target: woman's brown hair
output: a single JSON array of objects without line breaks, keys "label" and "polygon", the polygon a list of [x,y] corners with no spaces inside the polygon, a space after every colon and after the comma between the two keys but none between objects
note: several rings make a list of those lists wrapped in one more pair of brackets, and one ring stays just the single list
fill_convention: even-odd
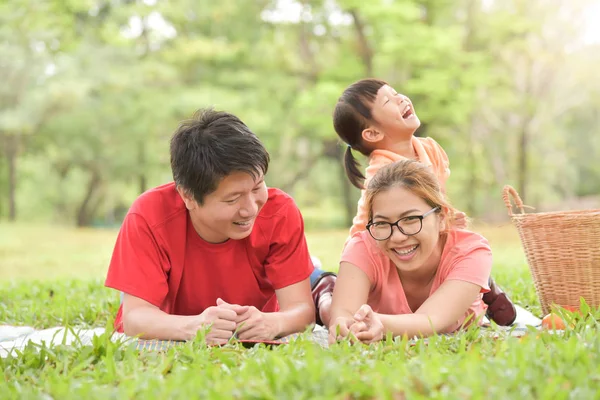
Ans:
[{"label": "woman's brown hair", "polygon": [[445,230],[449,230],[453,227],[455,218],[455,211],[442,192],[438,180],[429,167],[417,161],[406,159],[385,166],[378,171],[370,181],[366,189],[365,202],[368,212],[370,222],[373,216],[373,212],[372,207],[375,196],[392,188],[397,187],[403,187],[422,199],[432,208],[439,207],[438,213],[442,215],[445,219]]}]

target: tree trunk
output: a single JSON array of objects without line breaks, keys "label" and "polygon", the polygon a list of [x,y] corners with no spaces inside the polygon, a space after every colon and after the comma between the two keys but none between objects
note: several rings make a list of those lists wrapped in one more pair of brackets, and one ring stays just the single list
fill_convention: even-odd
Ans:
[{"label": "tree trunk", "polygon": [[301,161],[303,165],[291,178],[280,186],[281,190],[291,195],[297,183],[305,179],[310,175],[312,166],[316,163],[321,156],[321,153],[317,153]]},{"label": "tree trunk", "polygon": [[342,199],[344,210],[346,217],[345,219],[351,224],[357,210],[356,205],[357,200],[353,193],[357,190],[354,187],[350,182],[346,175],[343,162],[342,163],[346,146],[340,146],[337,140],[328,140],[324,143],[323,156],[334,161],[337,166],[340,181],[342,184]]},{"label": "tree trunk", "polygon": [[[467,202],[465,211],[467,215],[474,216],[477,210],[477,193],[479,193],[479,177],[478,173],[479,169],[477,165],[477,156],[475,150],[475,143],[477,143],[476,135],[478,127],[478,118],[475,110],[472,110],[468,126],[467,163],[469,170],[469,175],[467,183]],[[465,24],[466,33],[463,45],[464,50],[469,53],[475,50],[475,27],[474,23],[476,18],[477,8],[477,1],[471,0],[466,4],[467,18]],[[433,15],[428,11],[427,16],[432,19],[428,22],[433,23]],[[430,9],[428,4],[428,10]]]},{"label": "tree trunk", "polygon": [[90,226],[93,215],[93,210],[91,210],[91,201],[96,191],[101,180],[100,174],[97,170],[93,170],[92,175],[88,184],[85,196],[78,210],[77,217],[77,227]]},{"label": "tree trunk", "polygon": [[17,210],[16,209],[16,160],[16,149],[12,149],[7,152],[8,169],[9,179],[8,186],[9,184],[9,221],[16,221]]},{"label": "tree trunk", "polygon": [[[356,9],[352,9],[348,11],[351,14],[358,41],[359,53],[364,69],[366,77],[373,77],[373,61],[374,51],[369,42],[365,30],[365,26],[364,22]],[[357,210],[356,200],[352,194],[354,190],[354,186],[352,186],[346,175],[342,160],[344,156],[345,147],[341,147],[338,151],[339,156],[338,161],[339,169],[342,182],[342,189],[344,206],[347,219],[351,225]]]},{"label": "tree trunk", "polygon": [[5,152],[8,168],[8,189],[9,211],[9,221],[13,222],[16,221],[17,212],[16,199],[16,193],[17,177],[16,168],[18,148],[18,137],[15,135],[6,134],[3,135],[5,147]]},{"label": "tree trunk", "polygon": [[356,9],[353,9],[349,11],[353,19],[353,24],[357,35],[359,47],[360,56],[362,60],[363,65],[365,69],[365,73],[366,77],[373,77],[373,51],[369,43],[365,33],[365,26]]},{"label": "tree trunk", "polygon": [[[3,215],[4,203],[3,205],[4,200],[2,196],[0,196],[0,222],[2,219]],[[4,173],[3,168],[3,154],[0,153],[0,176]],[[0,185],[0,190],[2,190],[2,185]],[[2,143],[1,136],[0,138],[0,143]]]},{"label": "tree trunk", "polygon": [[[467,203],[465,212],[470,216],[475,216],[477,209],[477,196],[479,185],[478,172],[477,159],[474,148],[474,142],[470,141],[468,145],[467,163],[469,170],[469,177],[467,183]],[[473,139],[473,125],[469,126],[470,138]]]},{"label": "tree trunk", "polygon": [[344,207],[346,216],[346,219],[349,223],[351,227],[353,219],[356,214],[357,210],[356,201],[353,196],[354,186],[350,182],[346,174],[343,164],[340,160],[343,159],[345,148],[338,146],[336,146],[340,149],[338,154],[342,154],[338,159],[338,169],[340,173],[340,177],[342,184],[342,191]]},{"label": "tree trunk", "polygon": [[139,188],[140,194],[145,192],[147,189],[147,182],[146,169],[145,171],[146,165],[146,151],[144,143],[141,140],[138,144],[138,168],[140,168],[139,177]]},{"label": "tree trunk", "polygon": [[353,199],[352,193],[354,188],[346,176],[345,171],[343,165],[339,162],[339,169],[342,181],[342,189],[344,205],[345,212],[346,216],[346,220],[349,221],[349,226],[351,226],[353,219],[356,214],[357,210],[356,203]]},{"label": "tree trunk", "polygon": [[519,147],[518,170],[518,189],[517,189],[522,200],[525,202],[526,197],[526,193],[528,169],[527,161],[528,141],[528,128],[527,124],[524,124],[521,130],[519,140]]}]

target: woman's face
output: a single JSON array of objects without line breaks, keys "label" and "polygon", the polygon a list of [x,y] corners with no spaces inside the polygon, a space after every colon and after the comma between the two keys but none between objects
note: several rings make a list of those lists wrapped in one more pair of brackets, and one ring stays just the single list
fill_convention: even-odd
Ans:
[{"label": "woman's face", "polygon": [[[388,239],[377,241],[378,246],[391,260],[401,272],[410,272],[419,270],[432,256],[438,253],[440,242],[440,233],[443,228],[443,219],[438,212],[433,212],[422,219],[422,226],[419,233],[409,236],[403,233],[394,225],[392,234]],[[424,215],[432,209],[424,200],[403,187],[393,187],[376,195],[372,201],[373,223],[382,222],[394,223],[400,220],[399,225],[403,227],[406,233],[412,233],[419,230],[420,219],[415,217]],[[387,228],[384,224],[379,224],[383,229]],[[372,232],[375,227],[371,227]]]},{"label": "woman's face", "polygon": [[388,85],[384,85],[378,91],[372,107],[372,115],[376,125],[385,135],[398,135],[402,137],[409,137],[420,127],[420,121],[415,112],[413,105],[408,97],[398,93],[394,89]]}]

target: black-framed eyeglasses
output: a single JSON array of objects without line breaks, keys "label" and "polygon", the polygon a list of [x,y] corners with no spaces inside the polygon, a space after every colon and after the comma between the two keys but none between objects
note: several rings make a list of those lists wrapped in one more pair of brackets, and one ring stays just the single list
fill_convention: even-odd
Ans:
[{"label": "black-framed eyeglasses", "polygon": [[393,223],[381,221],[375,222],[369,222],[366,227],[372,237],[376,240],[381,241],[389,239],[393,233],[393,227],[396,226],[400,232],[407,236],[412,236],[418,234],[422,229],[422,223],[424,218],[440,209],[440,206],[434,208],[422,215],[408,216],[400,219]]}]

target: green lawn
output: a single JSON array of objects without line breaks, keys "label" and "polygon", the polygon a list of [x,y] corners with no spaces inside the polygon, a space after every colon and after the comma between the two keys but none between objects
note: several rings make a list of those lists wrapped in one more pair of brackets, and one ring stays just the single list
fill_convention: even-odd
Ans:
[{"label": "green lawn", "polygon": [[[0,223],[0,281],[79,279],[100,279],[105,276],[106,271],[118,231],[114,229],[78,229],[61,226],[44,226]],[[475,229],[488,238],[494,250],[497,269],[514,268],[522,269],[526,267],[525,260],[516,231],[511,225],[495,226],[478,225]],[[307,239],[311,253],[320,258],[325,269],[336,271],[341,250],[347,236],[347,230],[329,230],[331,231],[308,232]]]},{"label": "green lawn", "polygon": [[[476,331],[431,339],[428,346],[421,344],[413,347],[401,340],[371,346],[340,344],[326,350],[304,341],[270,350],[262,347],[247,350],[232,344],[222,348],[205,348],[200,340],[164,353],[148,352],[140,353],[110,342],[104,336],[91,347],[56,347],[39,351],[32,347],[16,358],[0,359],[4,380],[0,385],[0,399],[59,398],[251,398],[262,399],[341,398],[382,398],[393,399],[416,398],[537,398],[560,399],[600,398],[596,388],[600,386],[600,340],[597,331],[600,314],[596,312],[586,320],[579,321],[564,336],[543,332],[520,339],[510,338],[495,340],[478,336]],[[41,328],[63,325],[86,326],[107,326],[118,305],[118,295],[101,286],[117,231],[113,230],[78,230],[70,228],[0,224],[0,324],[32,325]],[[495,253],[494,276],[518,303],[529,307],[539,316],[539,306],[515,230],[509,225],[501,227],[477,226],[490,240]],[[335,269],[339,252],[346,237],[345,230],[307,234],[311,252],[321,258],[327,269]]]}]

